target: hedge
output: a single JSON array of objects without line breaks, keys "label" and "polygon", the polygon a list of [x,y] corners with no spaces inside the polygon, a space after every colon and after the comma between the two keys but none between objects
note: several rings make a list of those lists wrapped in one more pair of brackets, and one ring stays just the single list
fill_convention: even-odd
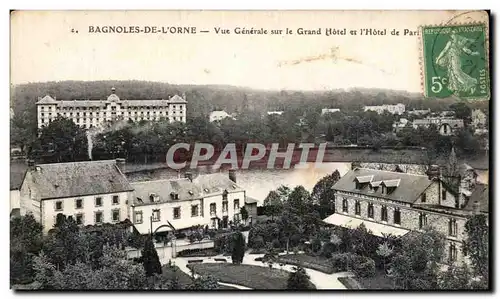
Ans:
[{"label": "hedge", "polygon": [[332,274],[335,272],[333,267],[326,262],[327,263],[323,265],[316,263],[309,262],[291,258],[290,257],[280,256],[278,260],[280,262],[291,265],[298,266],[315,270],[328,274]]}]

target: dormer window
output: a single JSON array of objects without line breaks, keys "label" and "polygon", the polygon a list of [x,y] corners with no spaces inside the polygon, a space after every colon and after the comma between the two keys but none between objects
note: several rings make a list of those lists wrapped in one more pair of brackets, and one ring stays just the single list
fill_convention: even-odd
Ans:
[{"label": "dormer window", "polygon": [[173,200],[178,200],[179,198],[177,193],[173,192],[172,191],[170,195]]},{"label": "dormer window", "polygon": [[157,194],[153,193],[152,192],[149,196],[150,201],[153,202],[158,202],[159,200],[159,196]]}]

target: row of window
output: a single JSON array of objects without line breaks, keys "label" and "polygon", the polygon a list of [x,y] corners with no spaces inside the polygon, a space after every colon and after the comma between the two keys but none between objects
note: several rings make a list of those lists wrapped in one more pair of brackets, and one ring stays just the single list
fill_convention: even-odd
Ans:
[{"label": "row of window", "polygon": [[[166,107],[164,106],[123,106],[122,109],[139,110],[147,110],[166,109]],[[185,105],[180,105],[179,104],[178,109],[176,105],[172,105],[172,108],[168,107],[168,109],[177,109],[182,111],[183,110]],[[59,109],[62,111],[71,111],[74,109],[71,107],[63,107]],[[79,110],[86,111],[87,109],[86,107],[75,107],[74,110]],[[52,111],[52,106],[48,106],[48,111]],[[93,111],[93,107],[88,107],[88,111]],[[112,110],[116,110],[116,106],[111,106]],[[45,106],[41,106],[41,111],[44,111]],[[102,110],[104,109],[98,108],[95,109],[98,110]]]},{"label": "row of window", "polygon": [[[60,211],[64,210],[64,201],[55,201],[55,205],[54,210],[56,211]],[[75,205],[75,209],[83,209],[84,204],[84,200],[82,199],[75,199],[74,203]],[[100,207],[104,204],[103,203],[102,197],[95,197],[94,202],[94,206],[96,207]],[[113,195],[112,198],[112,205],[116,205],[120,204],[120,200],[118,195]]]},{"label": "row of window", "polygon": [[[400,225],[401,223],[401,213],[399,208],[395,208],[393,218],[394,224],[396,224]],[[387,222],[388,220],[387,207],[382,205],[381,210],[381,221]],[[372,203],[369,203],[367,209],[367,217],[373,219],[374,219],[374,207]],[[361,205],[359,201],[355,201],[355,215],[361,216]],[[343,199],[342,204],[342,211],[347,214],[349,209],[348,205],[348,201],[347,199]]]},{"label": "row of window", "polygon": [[[150,118],[150,117],[145,118],[143,117],[137,117],[135,118],[127,118],[131,121],[139,121],[143,120],[152,121],[157,119],[153,117]],[[85,123],[92,123],[96,124],[99,122],[93,121],[93,122],[89,120],[88,118],[86,122],[82,117],[83,122],[82,126],[87,127],[87,124]],[[183,117],[173,117],[173,121],[183,121],[186,119]],[[78,124],[80,124],[80,119],[76,117],[75,122]],[[44,124],[47,121],[44,119],[40,119],[40,123]],[[49,119],[46,123],[50,123],[52,120],[53,119]],[[93,124],[88,124],[90,128],[90,126]]]},{"label": "row of window", "polygon": [[[448,224],[448,236],[456,237],[458,228],[457,224],[456,219],[450,218]],[[419,213],[419,229],[423,229],[427,224],[427,213]],[[394,224],[401,225],[401,212],[399,208],[394,208]],[[367,210],[367,218],[374,219],[374,208],[373,203],[368,203]],[[383,205],[381,208],[381,221],[386,222],[388,221],[387,207]],[[361,216],[361,206],[360,201],[355,201],[355,215]],[[343,198],[342,206],[342,210],[344,213],[348,213],[348,200]]]},{"label": "row of window", "polygon": [[[154,111],[151,114],[149,110],[145,114],[149,116],[150,114],[162,116],[164,113],[166,117],[170,114],[167,112],[163,113],[162,111],[156,112],[158,111]],[[55,115],[59,116],[61,115],[65,117],[73,117],[73,112],[68,112],[70,113],[63,112],[65,113],[58,113]],[[52,117],[52,113],[48,113],[48,117],[43,112],[39,114],[41,118],[48,118]],[[100,112],[95,112],[95,117],[92,119],[96,119],[100,116]],[[82,112],[82,118],[86,118],[87,116],[86,112]],[[75,115],[78,119],[80,117],[80,113],[76,111]],[[137,117],[138,113],[136,110],[133,114]],[[172,115],[176,115],[178,111],[173,111]],[[142,115],[143,117],[144,113],[142,110],[140,113],[141,117]],[[89,112],[89,116],[91,117],[93,116],[92,112]],[[181,115],[185,114],[181,111],[179,111],[179,114]],[[106,117],[106,112],[103,112],[103,116]],[[111,112],[112,115],[116,114],[115,112]],[[123,113],[123,115],[127,116],[127,113]],[[132,115],[131,111],[129,114]]]},{"label": "row of window", "polygon": [[[94,213],[94,224],[101,224],[105,222],[104,212],[102,211],[97,211],[95,212]],[[120,209],[114,209],[111,211],[110,218],[111,222],[115,223],[120,221]],[[74,215],[75,222],[79,225],[83,225],[85,222],[85,217],[84,213],[78,213]]]},{"label": "row of window", "polygon": [[[203,216],[202,206],[200,210],[200,205],[191,205],[191,217]],[[154,222],[161,221],[161,209],[155,209],[152,211],[151,220]],[[136,211],[134,217],[135,215],[134,222],[137,224],[143,223],[143,211]],[[173,219],[181,219],[181,207],[173,207]],[[216,207],[216,203],[210,203],[210,215],[215,217],[217,208]],[[240,207],[239,203],[239,199],[234,199],[234,209],[236,214],[238,214]],[[228,212],[228,206],[227,201],[222,203],[222,212]]]}]

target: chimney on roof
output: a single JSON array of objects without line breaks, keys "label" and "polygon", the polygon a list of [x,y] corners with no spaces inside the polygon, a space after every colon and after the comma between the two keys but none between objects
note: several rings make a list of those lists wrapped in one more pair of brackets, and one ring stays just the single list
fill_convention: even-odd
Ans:
[{"label": "chimney on roof", "polygon": [[438,180],[440,177],[440,169],[438,165],[431,165],[428,170],[427,173],[429,180]]},{"label": "chimney on roof", "polygon": [[235,183],[237,183],[236,175],[236,171],[232,169],[230,169],[228,175],[229,175],[229,179]]},{"label": "chimney on roof", "polygon": [[28,169],[30,170],[34,170],[35,168],[35,161],[32,159],[28,159],[30,160],[27,160]]},{"label": "chimney on roof", "polygon": [[184,175],[184,177],[190,180],[191,183],[193,180],[193,174],[190,172],[186,172]]},{"label": "chimney on roof", "polygon": [[116,158],[116,164],[117,166],[124,175],[125,173],[126,160],[123,158]]}]

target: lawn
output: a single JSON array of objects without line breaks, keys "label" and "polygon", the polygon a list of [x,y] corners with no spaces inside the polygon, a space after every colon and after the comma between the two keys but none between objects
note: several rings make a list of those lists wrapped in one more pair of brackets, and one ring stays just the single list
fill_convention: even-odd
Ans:
[{"label": "lawn", "polygon": [[195,273],[202,275],[212,275],[217,281],[244,286],[257,290],[280,289],[286,289],[288,279],[290,272],[278,269],[270,269],[266,267],[247,265],[221,264],[217,263],[205,263],[201,264],[187,265],[192,268],[193,266]]},{"label": "lawn", "polygon": [[335,273],[333,268],[328,261],[328,259],[318,256],[314,256],[306,254],[290,254],[288,255],[283,255],[279,256],[278,261],[279,263],[283,263],[291,265],[301,266],[305,268],[309,268],[328,274]]},{"label": "lawn", "polygon": [[385,275],[384,270],[377,269],[376,271],[376,275],[372,277],[365,277],[367,278],[357,277],[355,278],[361,286],[363,289],[372,290],[381,290],[381,289],[385,290],[394,289],[394,287],[393,280]]},{"label": "lawn", "polygon": [[[187,289],[187,286],[191,284],[192,280],[190,275],[187,274],[181,270],[176,266],[172,266],[164,265],[162,268],[162,275],[169,279],[173,279],[176,275],[178,279],[179,283],[182,287],[183,289]],[[236,290],[238,289],[229,286],[219,285],[219,289],[222,290]],[[176,271],[173,271],[175,267]]]}]

